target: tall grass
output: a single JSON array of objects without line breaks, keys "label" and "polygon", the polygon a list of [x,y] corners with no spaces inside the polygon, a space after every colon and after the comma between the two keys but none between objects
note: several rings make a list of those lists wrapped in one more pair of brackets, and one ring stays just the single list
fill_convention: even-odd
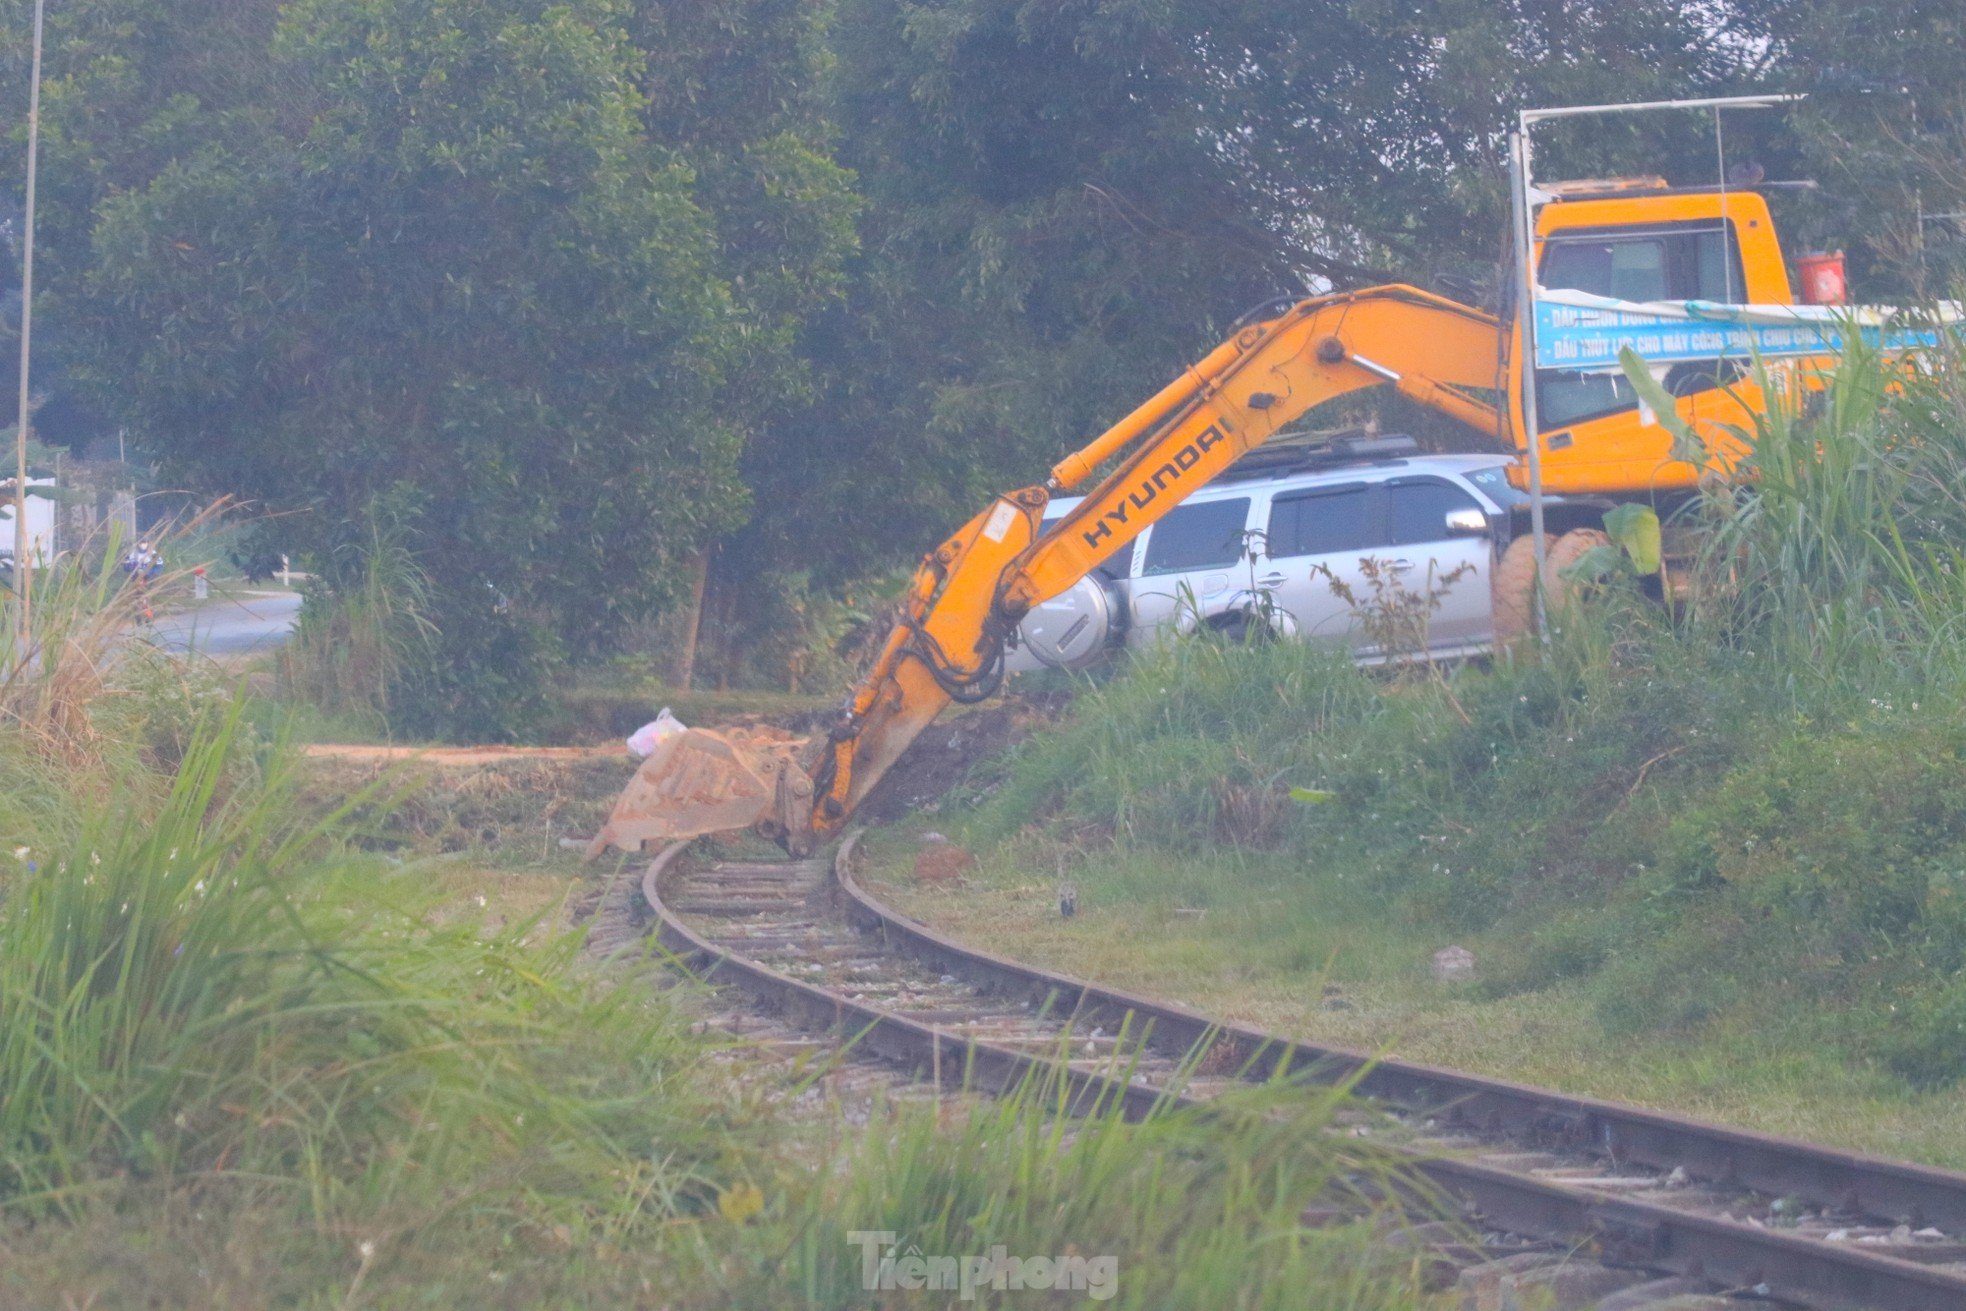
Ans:
[{"label": "tall grass", "polygon": [[305,820],[279,764],[241,758],[238,707],[197,729],[161,805],[151,812],[108,803],[87,808],[70,843],[16,862],[0,894],[0,1202],[59,1199],[120,1173],[215,1174],[284,1183],[302,1213],[323,1224],[347,1212],[427,1205],[455,1188],[477,1193],[473,1206],[524,1210],[530,1192],[557,1178],[580,1179],[567,1204],[592,1221],[651,1208],[665,1215],[714,1195],[698,1168],[724,1150],[714,1106],[688,1092],[650,1104],[645,1093],[697,1057],[679,1022],[655,1022],[624,993],[590,989],[573,971],[573,943],[541,949],[524,941],[533,924],[485,937],[474,924],[432,924],[429,895],[365,858],[336,856],[330,839],[338,813]]},{"label": "tall grass", "polygon": [[[1377,1244],[1373,1221],[1309,1230],[1298,1219],[1306,1205],[1386,1194],[1401,1172],[1393,1157],[1364,1140],[1333,1131],[1348,1098],[1340,1091],[1279,1086],[1233,1092],[1204,1110],[1164,1108],[1142,1123],[1129,1123],[1112,1103],[1081,1119],[1064,1116],[1062,1088],[1036,1076],[1008,1098],[972,1102],[954,1121],[933,1109],[902,1114],[893,1124],[848,1146],[835,1183],[788,1216],[797,1239],[784,1298],[810,1306],[900,1305],[909,1296],[952,1305],[954,1296],[864,1289],[864,1256],[957,1258],[1004,1255],[1105,1263],[1068,1303],[1084,1305],[1090,1293],[1116,1307],[1219,1306],[1371,1308],[1415,1305],[1420,1273],[1409,1260]],[[1041,1294],[983,1286],[977,1304],[1016,1306]],[[1398,1222],[1381,1208],[1378,1223]]]},{"label": "tall grass", "polygon": [[1755,643],[1806,681],[1859,678],[1889,669],[1923,678],[1956,679],[1962,672],[1961,624],[1966,618],[1966,347],[1950,335],[1911,366],[1884,359],[1854,336],[1834,369],[1802,386],[1758,372],[1763,391],[1779,399],[1756,421],[1742,483],[1712,490],[1697,506],[1704,543],[1697,573],[1695,616],[1728,638]]},{"label": "tall grass", "polygon": [[[21,599],[12,586],[0,591],[0,731],[11,730],[43,759],[73,768],[100,767],[119,751],[124,734],[115,713],[130,693],[155,681],[163,671],[141,636],[140,624],[151,598],[189,588],[190,566],[172,567],[142,590],[133,584],[119,565],[127,542],[113,521],[52,567],[35,571],[27,643],[21,643]],[[208,508],[177,528],[161,528],[153,538],[163,550],[185,534],[199,532],[224,511],[222,503]]]},{"label": "tall grass", "polygon": [[362,538],[329,561],[325,573],[310,583],[294,632],[277,659],[282,693],[332,714],[354,715],[378,726],[386,725],[393,700],[406,672],[428,658],[435,640],[429,581],[405,542],[405,534],[378,509],[364,521]]}]

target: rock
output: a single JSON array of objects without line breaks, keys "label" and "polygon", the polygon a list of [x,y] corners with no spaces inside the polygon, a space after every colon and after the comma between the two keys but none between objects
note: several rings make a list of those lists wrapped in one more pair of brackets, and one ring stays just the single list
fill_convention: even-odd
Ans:
[{"label": "rock", "polygon": [[947,886],[961,883],[965,875],[978,864],[974,856],[961,847],[946,840],[925,846],[918,854],[914,864],[914,876],[917,882],[935,886]]},{"label": "rock", "polygon": [[1617,1269],[1585,1262],[1571,1262],[1556,1266],[1539,1268],[1500,1280],[1500,1305],[1506,1311],[1580,1311],[1596,1305],[1605,1297],[1646,1281],[1646,1274],[1626,1269]]},{"label": "rock", "polygon": [[1543,1252],[1526,1252],[1473,1266],[1460,1272],[1455,1289],[1459,1311],[1502,1311],[1503,1283],[1509,1280],[1512,1291],[1514,1277],[1535,1269],[1561,1264],[1564,1258],[1560,1254]]},{"label": "rock", "polygon": [[1432,973],[1437,982],[1446,983],[1468,982],[1475,977],[1475,959],[1472,952],[1457,945],[1452,945],[1435,952],[1432,958]]},{"label": "rock", "polygon": [[1636,1284],[1602,1299],[1594,1311],[1656,1311],[1659,1304],[1671,1299],[1704,1295],[1708,1286],[1699,1280],[1685,1277],[1669,1277]]}]

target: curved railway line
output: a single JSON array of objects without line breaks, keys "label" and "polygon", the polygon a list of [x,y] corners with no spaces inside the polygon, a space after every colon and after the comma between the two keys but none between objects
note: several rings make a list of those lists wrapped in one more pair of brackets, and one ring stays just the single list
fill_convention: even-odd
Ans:
[{"label": "curved railway line", "polygon": [[[1738,1296],[1824,1310],[1966,1311],[1966,1174],[1905,1164],[1499,1080],[1292,1041],[962,946],[878,903],[852,877],[858,834],[843,842],[834,860],[696,860],[683,843],[662,851],[639,882],[658,939],[685,967],[804,1032],[818,1031],[910,1077],[987,1092],[1005,1091],[1034,1076],[1061,1078],[1078,1105],[1116,1104],[1135,1117],[1165,1101],[1200,1102],[1239,1080],[1352,1081],[1374,1117],[1352,1131],[1380,1134],[1462,1212],[1453,1234],[1479,1230],[1516,1244],[1507,1258],[1472,1251],[1440,1225],[1442,1261],[1476,1291],[1517,1280],[1555,1294],[1557,1306],[1698,1311]],[[608,945],[638,931],[618,904],[598,931]]]}]

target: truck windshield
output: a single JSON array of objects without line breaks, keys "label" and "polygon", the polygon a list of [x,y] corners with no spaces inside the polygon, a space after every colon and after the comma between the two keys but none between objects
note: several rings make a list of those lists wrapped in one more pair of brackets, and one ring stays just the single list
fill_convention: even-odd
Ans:
[{"label": "truck windshield", "polygon": [[[1569,237],[1557,231],[1545,239],[1538,280],[1545,289],[1577,291],[1636,302],[1698,299],[1738,303],[1746,301],[1740,255],[1731,234],[1715,221],[1614,230],[1596,230]],[[1537,373],[1538,424],[1544,431],[1636,406],[1636,396],[1622,374],[1590,374],[1541,369]],[[1726,370],[1682,371],[1684,376],[1667,385],[1677,394],[1687,394],[1726,380]]]},{"label": "truck windshield", "polygon": [[1739,254],[1717,224],[1605,232],[1601,230],[1573,237],[1556,233],[1546,238],[1538,281],[1544,288],[1569,290],[1633,301],[1701,299],[1739,303],[1746,299]]}]

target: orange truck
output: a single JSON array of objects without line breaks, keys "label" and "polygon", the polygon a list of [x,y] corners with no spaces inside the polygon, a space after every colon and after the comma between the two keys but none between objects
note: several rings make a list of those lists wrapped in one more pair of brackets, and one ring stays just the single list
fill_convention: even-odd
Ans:
[{"label": "orange truck", "polygon": [[[1189,495],[1320,404],[1387,385],[1517,453],[1509,479],[1527,486],[1531,436],[1524,421],[1522,324],[1409,286],[1393,285],[1270,303],[1134,411],[1053,467],[1046,482],[1002,494],[922,559],[882,650],[823,736],[801,745],[741,740],[698,729],[668,738],[642,765],[589,852],[753,827],[800,855],[835,836],[918,734],[950,704],[983,701],[1002,685],[1006,645],[1030,609],[1069,590]],[[1555,185],[1537,212],[1535,258],[1539,287],[1626,302],[1793,303],[1790,277],[1765,198],[1751,190],[1675,189],[1654,178]],[[1725,476],[1747,454],[1736,435],[1768,401],[1736,362],[1715,358],[1655,369],[1654,378],[1707,450],[1700,464],[1675,458],[1675,434],[1619,371],[1535,370],[1542,488],[1563,498],[1549,508],[1546,526],[1562,555],[1565,535],[1591,532],[1617,501],[1661,502],[1692,490],[1706,471]],[[1497,611],[1527,616],[1535,577],[1527,533],[1496,545],[1495,586],[1524,594],[1496,597]],[[1046,509],[1068,495],[1080,498],[1060,514]]]}]

